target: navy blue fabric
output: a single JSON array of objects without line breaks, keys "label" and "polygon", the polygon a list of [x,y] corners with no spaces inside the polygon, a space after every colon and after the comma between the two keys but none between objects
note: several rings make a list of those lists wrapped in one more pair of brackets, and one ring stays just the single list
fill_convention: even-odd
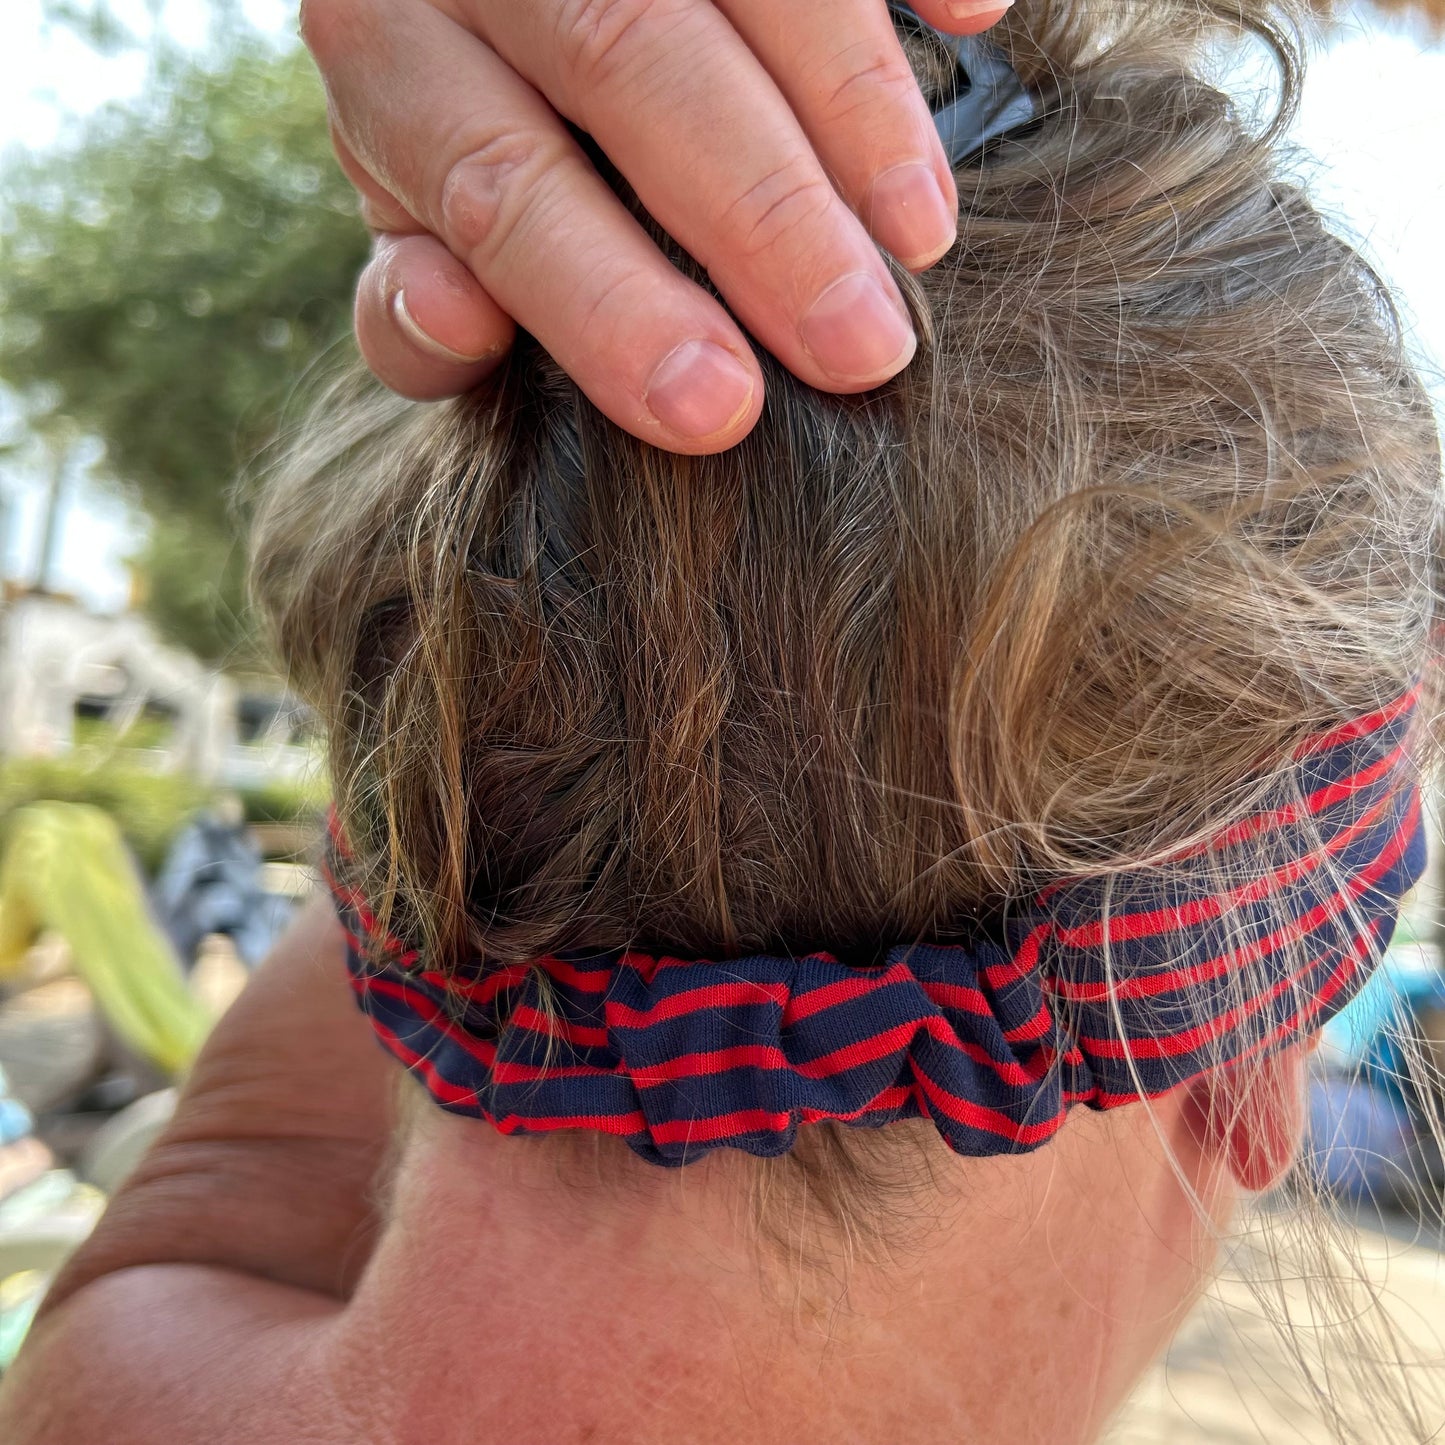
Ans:
[{"label": "navy blue fabric", "polygon": [[[1425,840],[1408,740],[1414,701],[1409,697],[1300,748],[1296,775],[1304,802],[1283,794],[1193,855],[1099,879],[1065,881],[1022,903],[991,932],[966,944],[898,946],[878,968],[849,967],[826,954],[692,961],[627,952],[574,952],[520,966],[475,968],[447,978],[396,940],[379,937],[364,898],[348,884],[345,846],[334,847],[330,879],[348,941],[352,984],[383,1045],[421,1078],[443,1109],[488,1120],[505,1133],[587,1128],[614,1134],[654,1164],[681,1165],[721,1146],[769,1156],[792,1148],[799,1125],[829,1119],[872,1128],[902,1117],[929,1117],[955,1152],[983,1156],[1037,1147],[1055,1133],[1073,1104],[1104,1110],[1163,1093],[1222,1063],[1281,1048],[1326,1021],[1356,993],[1390,940],[1401,899],[1424,870]],[[556,1001],[555,1023],[541,1011],[541,973]]]}]

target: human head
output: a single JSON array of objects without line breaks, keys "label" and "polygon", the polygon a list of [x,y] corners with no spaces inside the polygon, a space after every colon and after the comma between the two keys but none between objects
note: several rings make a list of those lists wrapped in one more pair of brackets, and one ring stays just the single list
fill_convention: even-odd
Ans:
[{"label": "human head", "polygon": [[[755,434],[723,457],[677,458],[649,450],[603,420],[526,337],[496,381],[455,405],[415,409],[372,396],[330,411],[262,509],[256,577],[286,665],[326,721],[339,810],[364,889],[383,920],[443,971],[520,964],[564,949],[633,947],[711,959],[821,949],[863,965],[897,942],[954,941],[1053,880],[1164,865],[1247,815],[1288,772],[1298,745],[1407,691],[1432,665],[1440,463],[1433,420],[1381,286],[1283,174],[1278,132],[1295,96],[1297,55],[1275,12],[1246,5],[1243,20],[1282,57],[1281,101],[1272,123],[1252,121],[1198,74],[1202,44],[1240,12],[1231,6],[1021,3],[1000,37],[1040,101],[1040,124],[960,170],[960,244],[908,290],[923,345],[908,372],[864,398],[814,394],[764,358],[770,401]],[[1205,1107],[1176,1096],[1157,1110],[1183,1127],[1214,1116],[1218,1149],[1199,1153],[1199,1186],[1224,1162],[1250,1188],[1271,1182],[1291,1152],[1300,1052],[1210,1081]],[[852,1232],[886,1231],[890,1184],[923,1168],[917,1129],[875,1139],[820,1125],[779,1168]],[[1090,1154],[1103,1188],[1109,1149]]]}]

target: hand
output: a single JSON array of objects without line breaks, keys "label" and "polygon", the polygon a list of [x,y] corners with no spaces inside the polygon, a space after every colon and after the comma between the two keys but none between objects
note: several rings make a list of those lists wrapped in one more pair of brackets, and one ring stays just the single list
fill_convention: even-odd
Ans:
[{"label": "hand", "polygon": [[[642,439],[680,453],[720,452],[745,436],[760,415],[763,379],[743,335],[721,307],[668,264],[585,158],[564,122],[589,132],[628,179],[651,214],[701,262],[746,328],[804,381],[825,391],[860,392],[903,369],[917,343],[875,241],[913,270],[933,264],[955,240],[957,198],[951,172],[882,0],[302,0],[302,30],[326,81],[336,148],[378,242],[357,289],[356,328],[363,354],[381,380],[408,397],[434,398],[466,390],[495,366],[512,341],[513,319],[533,333],[606,415]],[[913,0],[921,17],[953,33],[975,33],[999,19],[1010,0]]]}]

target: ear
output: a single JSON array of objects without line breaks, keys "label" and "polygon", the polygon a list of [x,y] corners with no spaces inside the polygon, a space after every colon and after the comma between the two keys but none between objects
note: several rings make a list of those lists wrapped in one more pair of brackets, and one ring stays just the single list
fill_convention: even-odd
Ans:
[{"label": "ear", "polygon": [[1302,1142],[1305,1125],[1308,1059],[1318,1045],[1318,1035],[1269,1056],[1216,1070],[1191,1084],[1200,1111],[1207,1122],[1207,1146],[1223,1156],[1237,1184],[1246,1191],[1261,1192],[1276,1185],[1294,1162]]}]

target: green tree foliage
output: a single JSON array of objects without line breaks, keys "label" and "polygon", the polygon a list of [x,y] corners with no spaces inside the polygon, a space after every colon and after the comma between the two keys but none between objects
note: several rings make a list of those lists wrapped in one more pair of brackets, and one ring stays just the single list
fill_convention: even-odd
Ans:
[{"label": "green tree foliage", "polygon": [[254,640],[248,623],[245,596],[245,554],[243,506],[234,506],[235,523],[232,530],[186,514],[152,518],[149,535],[131,561],[143,581],[139,604],[163,636],[199,656],[216,662],[250,664]]},{"label": "green tree foliage", "polygon": [[289,389],[321,352],[348,334],[351,284],[368,248],[351,191],[331,157],[321,88],[305,53],[232,29],[217,55],[157,57],[145,98],[101,111],[57,154],[21,158],[7,168],[0,190],[0,379],[17,393],[39,429],[60,416],[106,443],[105,471],[151,516],[157,529],[146,553],[157,620],[175,637],[211,656],[224,655],[240,638],[237,539],[242,529],[232,503],[235,477],[270,439]]}]

